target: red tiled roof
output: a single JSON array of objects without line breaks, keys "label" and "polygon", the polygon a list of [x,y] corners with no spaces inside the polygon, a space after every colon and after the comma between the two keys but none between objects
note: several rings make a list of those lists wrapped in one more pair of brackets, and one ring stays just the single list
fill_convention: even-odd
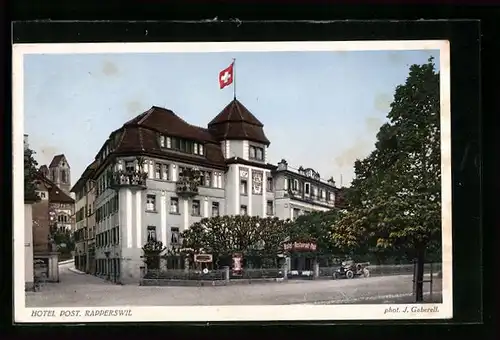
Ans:
[{"label": "red tiled roof", "polygon": [[[222,166],[225,165],[221,148],[218,142],[207,129],[199,127],[189,124],[170,110],[154,106],[152,108],[125,123],[120,130],[115,131],[118,137],[114,148],[114,152],[119,153],[125,153],[144,152],[162,155],[170,155],[188,161],[194,161],[198,163],[205,163]],[[205,157],[177,152],[160,148],[158,137],[159,134],[182,138],[205,143]]]},{"label": "red tiled roof", "polygon": [[219,140],[243,140],[248,140],[269,145],[270,143],[263,130],[263,125],[245,106],[235,99],[226,106],[208,125],[209,131]]},{"label": "red tiled roof", "polygon": [[70,204],[75,202],[73,198],[72,198],[68,195],[62,190],[53,182],[46,177],[39,171],[37,174],[37,179],[42,182],[43,182],[44,186],[46,186],[49,192],[49,202],[54,203],[70,203]]},{"label": "red tiled roof", "polygon": [[84,171],[78,180],[75,184],[70,190],[70,192],[75,192],[79,190],[84,186],[85,180],[91,177],[93,172],[97,169],[98,165],[98,161],[94,160]]}]

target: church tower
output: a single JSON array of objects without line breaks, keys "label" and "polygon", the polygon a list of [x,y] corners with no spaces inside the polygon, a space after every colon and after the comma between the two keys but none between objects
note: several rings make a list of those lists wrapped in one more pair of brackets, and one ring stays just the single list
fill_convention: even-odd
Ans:
[{"label": "church tower", "polygon": [[62,190],[69,195],[71,187],[70,167],[68,163],[64,154],[55,155],[49,166],[49,171],[48,178],[58,186]]}]

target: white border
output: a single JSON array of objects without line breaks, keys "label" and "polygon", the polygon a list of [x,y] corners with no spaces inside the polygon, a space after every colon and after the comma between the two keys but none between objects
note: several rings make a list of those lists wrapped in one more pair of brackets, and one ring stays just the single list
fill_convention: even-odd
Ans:
[{"label": "white border", "polygon": [[[181,321],[253,321],[276,320],[344,320],[421,319],[444,319],[453,317],[452,300],[452,280],[451,165],[450,89],[450,65],[449,42],[440,40],[414,41],[348,41],[326,42],[271,42],[191,43],[97,43],[75,44],[13,44],[13,156],[14,262],[14,308],[15,322],[98,322]],[[54,318],[32,317],[31,314],[34,309],[25,307],[24,277],[24,235],[23,162],[24,104],[23,91],[24,87],[23,60],[25,54],[85,54],[122,53],[215,52],[311,51],[423,50],[439,50],[440,76],[442,187],[442,273],[443,303],[434,305],[425,305],[425,307],[438,306],[439,312],[419,313],[383,313],[389,305],[302,305],[258,306],[216,306],[162,307],[124,307],[132,310],[131,316],[125,317],[99,316]],[[60,311],[68,308],[35,308],[39,310],[54,310],[58,316]],[[417,305],[396,305],[402,309]],[[70,308],[85,311],[97,308]]]}]

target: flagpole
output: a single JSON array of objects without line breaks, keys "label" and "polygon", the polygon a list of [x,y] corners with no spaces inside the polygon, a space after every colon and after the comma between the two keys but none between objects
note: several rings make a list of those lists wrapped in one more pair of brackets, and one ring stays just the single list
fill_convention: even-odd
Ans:
[{"label": "flagpole", "polygon": [[236,85],[235,68],[235,58],[233,58],[233,97],[235,101],[236,99]]}]

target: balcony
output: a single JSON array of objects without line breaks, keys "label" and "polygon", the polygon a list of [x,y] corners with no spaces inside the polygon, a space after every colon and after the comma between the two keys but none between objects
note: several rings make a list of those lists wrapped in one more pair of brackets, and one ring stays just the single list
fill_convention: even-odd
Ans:
[{"label": "balcony", "polygon": [[112,189],[118,190],[121,188],[133,188],[142,190],[148,188],[146,183],[147,179],[147,173],[140,171],[127,171],[119,170],[121,171],[110,172],[110,181]]},{"label": "balcony", "polygon": [[176,184],[176,192],[178,196],[185,198],[189,198],[198,195],[200,182],[200,174],[198,170],[188,169],[184,169],[179,175],[179,179]]}]

